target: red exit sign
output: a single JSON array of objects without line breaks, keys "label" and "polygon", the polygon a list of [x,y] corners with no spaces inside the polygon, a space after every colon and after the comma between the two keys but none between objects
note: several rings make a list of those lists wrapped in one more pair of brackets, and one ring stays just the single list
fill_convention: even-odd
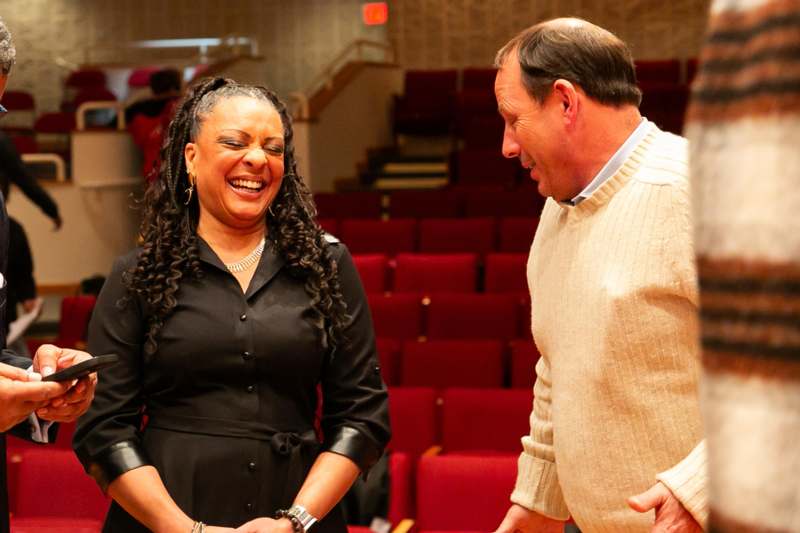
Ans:
[{"label": "red exit sign", "polygon": [[388,6],[387,2],[371,2],[362,4],[362,16],[363,20],[366,25],[384,25],[388,20]]}]

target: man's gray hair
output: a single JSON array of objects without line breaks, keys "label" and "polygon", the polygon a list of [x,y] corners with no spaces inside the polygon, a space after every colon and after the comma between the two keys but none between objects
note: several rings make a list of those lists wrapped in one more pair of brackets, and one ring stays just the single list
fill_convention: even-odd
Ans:
[{"label": "man's gray hair", "polygon": [[0,19],[0,75],[8,75],[15,62],[16,56],[16,52],[10,32],[1,18]]}]

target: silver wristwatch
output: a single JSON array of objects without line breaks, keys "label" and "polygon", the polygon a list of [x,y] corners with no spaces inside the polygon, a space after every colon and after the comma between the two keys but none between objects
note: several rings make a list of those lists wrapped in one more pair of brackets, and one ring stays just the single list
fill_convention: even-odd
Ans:
[{"label": "silver wristwatch", "polygon": [[307,532],[311,526],[315,524],[318,520],[308,512],[306,508],[301,505],[293,504],[286,512],[286,516],[293,517],[298,520],[302,527],[304,532]]}]

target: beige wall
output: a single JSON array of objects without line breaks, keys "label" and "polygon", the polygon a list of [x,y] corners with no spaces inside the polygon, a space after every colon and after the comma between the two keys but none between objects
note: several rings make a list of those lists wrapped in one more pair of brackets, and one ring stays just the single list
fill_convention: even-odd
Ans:
[{"label": "beige wall", "polygon": [[395,0],[391,3],[390,20],[390,40],[396,46],[400,63],[407,68],[456,68],[491,65],[496,51],[516,33],[537,22],[559,16],[579,16],[613,31],[630,45],[636,58],[680,58],[697,56],[705,28],[709,0],[409,0]]},{"label": "beige wall", "polygon": [[68,71],[54,63],[57,57],[74,64],[90,61],[151,61],[164,59],[147,51],[123,48],[131,41],[149,39],[204,37],[222,37],[232,34],[255,37],[259,43],[259,52],[265,58],[266,79],[282,96],[303,87],[338,53],[357,37],[386,42],[386,27],[366,27],[361,20],[361,2],[357,0],[1,0],[0,13],[11,30],[18,48],[18,66],[10,79],[9,89],[20,88],[34,92],[39,110],[55,110],[61,100],[63,81]]}]

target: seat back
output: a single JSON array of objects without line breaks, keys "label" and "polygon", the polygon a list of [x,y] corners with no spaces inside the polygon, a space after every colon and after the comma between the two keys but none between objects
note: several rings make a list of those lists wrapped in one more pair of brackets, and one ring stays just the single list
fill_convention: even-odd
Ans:
[{"label": "seat back", "polygon": [[[109,505],[109,501],[91,477],[86,474],[74,453],[70,450],[43,447],[23,450],[18,467],[16,517],[55,517],[100,519],[104,517]],[[47,495],[46,505],[42,504],[42,495]]]},{"label": "seat back", "polygon": [[396,259],[394,290],[398,292],[429,294],[436,292],[472,292],[476,291],[477,273],[477,258],[475,254],[468,253],[464,254],[399,254]]},{"label": "seat back", "polygon": [[501,522],[510,504],[509,499],[517,473],[517,456],[475,456],[442,455],[421,457],[417,472],[417,519],[416,524],[419,530],[464,531],[493,531]]},{"label": "seat back", "polygon": [[532,389],[483,389],[451,388],[444,391],[442,407],[442,445],[445,453],[469,452],[507,453],[515,454],[522,451],[521,438],[529,433],[529,419],[533,400]]},{"label": "seat back", "polygon": [[420,234],[419,251],[425,253],[470,253],[485,254],[495,249],[495,224],[493,219],[486,217],[481,218],[439,219],[421,219],[419,229]]},{"label": "seat back", "polygon": [[365,292],[369,293],[376,292],[383,292],[387,289],[388,260],[385,254],[360,254],[353,256],[353,260],[364,287]]},{"label": "seat back", "polygon": [[416,248],[416,221],[412,219],[372,220],[347,219],[340,222],[340,238],[348,247],[352,253],[366,254],[381,253],[392,255],[403,252],[413,252]]},{"label": "seat back", "polygon": [[486,292],[509,292],[519,294],[528,294],[528,289],[526,269],[528,256],[523,253],[494,253],[487,255],[485,263],[485,277],[484,288]]},{"label": "seat back", "polygon": [[64,297],[61,304],[61,311],[58,340],[64,347],[74,347],[76,342],[86,340],[89,321],[96,302],[96,297],[92,295],[80,295],[78,296]]},{"label": "seat back", "polygon": [[421,386],[441,389],[449,387],[462,387],[487,388],[502,387],[504,374],[503,347],[501,341],[489,340],[433,340],[424,342],[410,341],[404,342],[401,360],[401,383],[405,386]]},{"label": "seat back", "polygon": [[389,401],[390,417],[392,425],[392,440],[387,447],[394,452],[404,452],[415,458],[419,456],[429,448],[438,442],[436,404],[436,394],[433,388],[411,387],[389,387]]},{"label": "seat back", "polygon": [[428,308],[427,333],[428,339],[484,339],[507,340],[517,337],[519,316],[518,312],[519,300],[516,296],[505,294],[443,294],[432,296]]},{"label": "seat back", "polygon": [[399,339],[415,339],[422,334],[422,305],[421,298],[414,294],[367,294],[374,327],[377,337],[383,337]]}]

